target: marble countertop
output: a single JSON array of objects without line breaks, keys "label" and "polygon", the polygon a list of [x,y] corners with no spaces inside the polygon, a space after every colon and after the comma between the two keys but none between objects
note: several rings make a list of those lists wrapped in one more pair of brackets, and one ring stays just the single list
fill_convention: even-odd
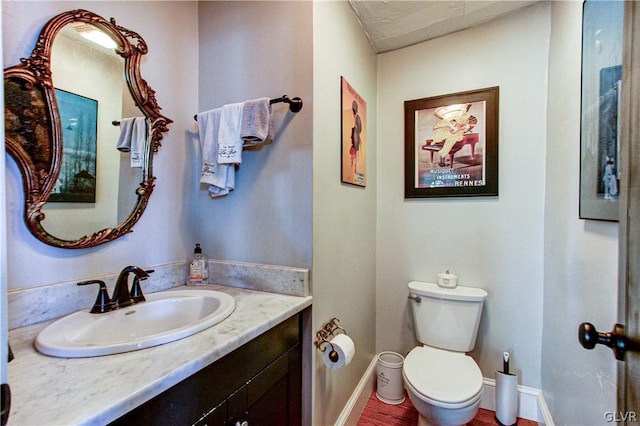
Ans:
[{"label": "marble countertop", "polygon": [[[202,287],[231,294],[236,302],[236,309],[226,320],[208,329],[189,337],[168,344],[137,351],[100,357],[71,359],[50,357],[38,353],[33,346],[34,338],[50,321],[14,329],[9,332],[9,339],[15,358],[8,366],[8,379],[12,395],[9,425],[86,425],[107,424],[234,350],[312,304],[312,296],[303,297],[256,291],[217,285]],[[189,288],[184,286],[174,290]]]}]

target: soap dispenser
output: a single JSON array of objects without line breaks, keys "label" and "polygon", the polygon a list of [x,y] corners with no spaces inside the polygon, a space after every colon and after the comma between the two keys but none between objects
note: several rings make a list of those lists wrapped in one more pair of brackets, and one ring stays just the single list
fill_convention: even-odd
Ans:
[{"label": "soap dispenser", "polygon": [[200,244],[196,244],[194,251],[193,256],[189,264],[189,285],[204,285],[208,284],[208,269],[207,258],[202,252]]}]

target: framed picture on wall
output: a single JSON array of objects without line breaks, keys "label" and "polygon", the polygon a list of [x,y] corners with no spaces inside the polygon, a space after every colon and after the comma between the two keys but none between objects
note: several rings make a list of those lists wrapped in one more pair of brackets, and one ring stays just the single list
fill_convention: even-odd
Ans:
[{"label": "framed picture on wall", "polygon": [[427,98],[405,101],[405,198],[453,197],[466,196],[498,196],[498,120],[499,86]]},{"label": "framed picture on wall", "polygon": [[623,31],[625,1],[605,2],[587,0],[583,4],[581,103],[580,164],[580,196],[579,215],[581,219],[592,219],[614,221],[618,221],[618,210],[619,184],[621,176],[620,163],[620,109],[622,77]]},{"label": "framed picture on wall", "polygon": [[83,96],[55,88],[55,93],[60,116],[64,148],[58,180],[48,199],[49,202],[72,202],[95,203],[96,195],[96,169],[98,101]]},{"label": "framed picture on wall", "polygon": [[366,186],[366,153],[367,149],[366,136],[366,102],[344,77],[341,77],[341,182],[364,187]]}]

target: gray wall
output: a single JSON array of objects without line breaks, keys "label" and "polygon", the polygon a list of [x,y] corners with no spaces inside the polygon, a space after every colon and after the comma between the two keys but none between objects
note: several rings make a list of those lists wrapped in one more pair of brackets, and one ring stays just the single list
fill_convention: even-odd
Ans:
[{"label": "gray wall", "polygon": [[[586,320],[607,331],[617,319],[617,224],[578,219],[580,123],[581,2],[553,2],[538,4],[484,25],[394,52],[379,55],[378,68],[379,113],[378,144],[377,334],[376,349],[406,351],[414,345],[412,321],[406,299],[406,282],[413,279],[433,280],[436,273],[448,267],[459,273],[464,285],[484,287],[489,293],[477,347],[473,354],[480,364],[484,377],[493,378],[493,370],[500,367],[499,352],[510,348],[521,385],[542,389],[556,424],[578,425],[606,424],[603,413],[616,410],[616,362],[607,348],[584,351],[577,341],[577,324]],[[483,87],[500,85],[500,195],[497,199],[402,200],[402,150],[397,148],[403,139],[402,101]],[[459,56],[454,52],[465,52],[465,67],[459,68]]]},{"label": "gray wall", "polygon": [[[313,258],[314,332],[335,315],[355,343],[356,355],[351,364],[339,370],[332,371],[322,363],[319,352],[315,350],[314,365],[314,425],[322,426],[334,424],[338,416],[375,354],[376,307],[375,302],[375,259],[376,241],[377,137],[376,133],[377,111],[376,57],[347,2],[314,2],[314,96],[313,221],[314,227]],[[366,188],[341,183],[341,126],[340,79],[342,75],[366,102],[366,117],[360,112],[366,132]],[[352,114],[349,106],[345,116]],[[351,141],[345,140],[348,149]]]},{"label": "gray wall", "polygon": [[[501,366],[501,353],[506,350],[512,351],[512,370],[520,376],[520,385],[540,388],[543,279],[543,224],[545,177],[546,91],[549,32],[549,4],[540,3],[497,20],[400,50],[378,55],[379,118],[378,135],[378,169],[377,310],[376,351],[393,350],[405,353],[417,344],[409,305],[407,283],[413,280],[434,282],[438,273],[449,269],[459,275],[459,285],[484,288],[488,292],[476,347],[472,354],[486,378],[493,378],[495,370]],[[404,101],[484,88],[500,86],[499,116],[499,197],[404,199]]]},{"label": "gray wall", "polygon": [[[7,268],[6,257],[7,248],[6,241],[6,220],[5,197],[0,198],[0,342],[7,341],[8,322],[7,305],[7,283],[6,268]],[[0,364],[0,384],[7,383],[7,363],[3,361]],[[5,162],[0,162],[0,186],[4,188],[6,184]],[[3,344],[0,350],[0,355],[3,360],[8,359],[8,352],[7,345]],[[4,143],[0,148],[0,156],[4,157],[5,153]],[[0,134],[4,140],[4,126],[0,131]],[[2,28],[2,17],[0,14],[0,28]],[[3,50],[2,45],[0,42],[0,54]],[[4,88],[0,90],[4,98]],[[3,38],[0,33],[0,40]]]},{"label": "gray wall", "polygon": [[[191,182],[188,207],[195,221],[196,237],[210,258],[311,268],[312,227],[311,214],[312,199],[313,75],[312,2],[200,2],[198,11],[199,25],[198,111],[204,111],[230,103],[263,97],[276,98],[284,94],[301,97],[306,104],[298,114],[289,113],[287,104],[273,104],[275,141],[256,150],[244,151],[242,164],[236,174],[236,189],[225,197],[213,199],[208,195],[207,186],[198,184],[200,165],[190,163],[186,172]],[[197,143],[195,136],[187,148],[192,151]],[[189,155],[192,160],[200,155]],[[191,123],[190,129],[195,129],[195,123]]]},{"label": "gray wall", "polygon": [[[375,158],[376,88],[376,57],[347,2],[201,2],[199,8],[200,31],[199,106],[201,111],[232,102],[264,96],[275,97],[285,94],[302,97],[305,103],[303,110],[295,116],[286,112],[286,107],[274,105],[276,125],[281,131],[274,143],[258,151],[245,151],[242,164],[236,175],[236,190],[223,199],[210,199],[203,187],[196,198],[198,235],[210,257],[225,259],[306,267],[312,268],[313,315],[309,329],[313,334],[333,317],[337,317],[356,343],[356,357],[349,366],[334,372],[322,363],[320,353],[310,345],[309,372],[313,379],[312,396],[307,396],[306,405],[312,408],[312,424],[325,425],[334,424],[355,387],[374,356],[375,321],[375,222],[376,180]],[[367,188],[341,184],[340,78],[343,74],[367,101]]]},{"label": "gray wall", "polygon": [[577,341],[577,327],[583,321],[592,322],[599,331],[610,331],[617,319],[618,224],[578,219],[580,119],[581,19],[581,2],[552,2],[551,7],[551,35],[548,91],[545,216],[545,242],[544,331],[542,343],[542,387],[547,402],[557,424],[578,425],[607,424],[603,413],[616,410],[616,362],[609,348],[599,347],[591,351],[584,350]]}]

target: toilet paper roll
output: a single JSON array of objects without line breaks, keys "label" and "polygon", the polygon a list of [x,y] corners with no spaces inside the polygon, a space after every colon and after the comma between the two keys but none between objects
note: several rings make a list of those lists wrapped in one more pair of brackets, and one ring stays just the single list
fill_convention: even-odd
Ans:
[{"label": "toilet paper roll", "polygon": [[[331,345],[326,345],[325,350],[323,353],[323,361],[330,369],[338,369],[349,364],[355,355],[355,346],[353,340],[345,334],[339,334],[330,340]],[[337,356],[337,360],[333,362],[330,358],[332,350],[336,352]]]}]

